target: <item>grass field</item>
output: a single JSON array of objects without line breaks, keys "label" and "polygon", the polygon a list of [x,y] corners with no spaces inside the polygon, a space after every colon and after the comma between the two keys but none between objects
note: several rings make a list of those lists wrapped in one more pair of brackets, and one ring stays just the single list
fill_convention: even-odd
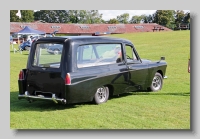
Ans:
[{"label": "grass field", "polygon": [[18,91],[18,76],[20,69],[25,68],[27,62],[28,52],[19,53],[13,53],[12,47],[10,45],[10,128],[13,129],[190,129],[190,74],[187,73],[187,68],[188,56],[190,52],[190,31],[176,31],[174,32],[152,32],[142,33],[124,34],[110,35],[113,37],[119,37],[131,40],[134,44],[141,58],[145,58],[153,60],[159,60],[161,56],[165,56],[168,65],[166,74],[168,78],[164,80],[164,84],[161,91],[154,93],[139,92],[129,93],[123,95],[110,98],[107,103],[100,105],[94,105],[90,103],[86,103],[70,105],[58,105],[52,102],[40,102],[28,103],[28,101],[17,99]]}]

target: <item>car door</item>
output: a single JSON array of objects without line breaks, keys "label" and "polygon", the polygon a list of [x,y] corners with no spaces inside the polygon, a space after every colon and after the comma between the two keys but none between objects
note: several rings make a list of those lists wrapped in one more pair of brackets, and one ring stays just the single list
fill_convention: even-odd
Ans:
[{"label": "car door", "polygon": [[[34,94],[37,95],[37,93],[45,93],[46,95],[49,94],[55,93],[57,97],[60,97],[61,93],[64,92],[64,81],[62,77],[61,76],[61,60],[62,54],[56,55],[49,54],[46,50],[41,48],[41,44],[45,44],[43,43],[38,43],[34,48],[31,54],[29,64],[29,69],[26,75],[27,77],[27,90],[32,96],[34,92]],[[59,45],[63,46],[63,44],[61,43],[53,43],[55,44],[51,46],[53,47],[55,45]],[[49,43],[47,43],[44,45],[49,45]]]},{"label": "car door", "polygon": [[140,90],[144,89],[144,87],[148,74],[148,64],[145,64],[140,60],[139,56],[134,48],[134,46],[129,44],[125,44],[125,55],[126,53],[125,59],[127,66],[128,71],[129,87],[128,86],[127,91],[133,91]]}]

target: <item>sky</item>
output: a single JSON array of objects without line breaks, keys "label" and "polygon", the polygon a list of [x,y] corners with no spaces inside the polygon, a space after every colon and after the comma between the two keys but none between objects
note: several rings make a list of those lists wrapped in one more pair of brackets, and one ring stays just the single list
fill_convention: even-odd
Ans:
[{"label": "sky", "polygon": [[[147,15],[151,15],[157,11],[155,10],[98,10],[100,14],[104,14],[102,16],[103,20],[108,20],[113,18],[117,18],[116,17],[125,13],[129,13],[129,17],[131,20],[132,16],[138,15],[139,16],[143,14]],[[188,12],[190,10],[184,10],[184,12]]]},{"label": "sky", "polygon": [[139,15],[138,16],[143,14],[147,15],[155,13],[156,10],[99,10],[99,13],[104,15],[102,15],[103,20],[108,20],[113,18],[117,18],[116,17],[125,13],[129,13],[129,16],[130,18],[135,15]]}]

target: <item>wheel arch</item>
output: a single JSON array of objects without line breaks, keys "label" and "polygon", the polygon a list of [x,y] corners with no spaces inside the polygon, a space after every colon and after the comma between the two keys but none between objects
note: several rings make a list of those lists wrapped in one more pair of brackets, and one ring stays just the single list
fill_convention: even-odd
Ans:
[{"label": "wheel arch", "polygon": [[108,84],[103,86],[108,87],[109,92],[109,96],[113,96],[114,91],[114,87],[112,85]]},{"label": "wheel arch", "polygon": [[159,70],[155,72],[156,74],[156,72],[161,74],[162,78],[164,78],[163,75],[163,74],[162,70]]}]

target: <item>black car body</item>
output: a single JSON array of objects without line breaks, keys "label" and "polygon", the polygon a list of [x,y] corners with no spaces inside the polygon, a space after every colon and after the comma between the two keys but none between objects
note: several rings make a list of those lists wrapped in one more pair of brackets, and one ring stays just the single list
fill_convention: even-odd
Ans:
[{"label": "black car body", "polygon": [[[118,38],[94,36],[68,36],[64,37],[40,38],[32,44],[26,68],[20,71],[18,83],[19,89],[18,99],[27,99],[30,103],[34,100],[52,100],[57,103],[60,102],[64,104],[93,101],[97,104],[106,102],[111,95],[116,95],[132,91],[143,91],[147,90],[152,91],[157,91],[161,89],[163,84],[163,80],[165,76],[167,64],[164,59],[164,57],[157,61],[153,61],[142,59],[141,60],[133,44],[128,40]],[[60,54],[56,55],[49,54],[46,50],[40,48],[45,44],[49,47],[62,46],[62,51]]]}]

